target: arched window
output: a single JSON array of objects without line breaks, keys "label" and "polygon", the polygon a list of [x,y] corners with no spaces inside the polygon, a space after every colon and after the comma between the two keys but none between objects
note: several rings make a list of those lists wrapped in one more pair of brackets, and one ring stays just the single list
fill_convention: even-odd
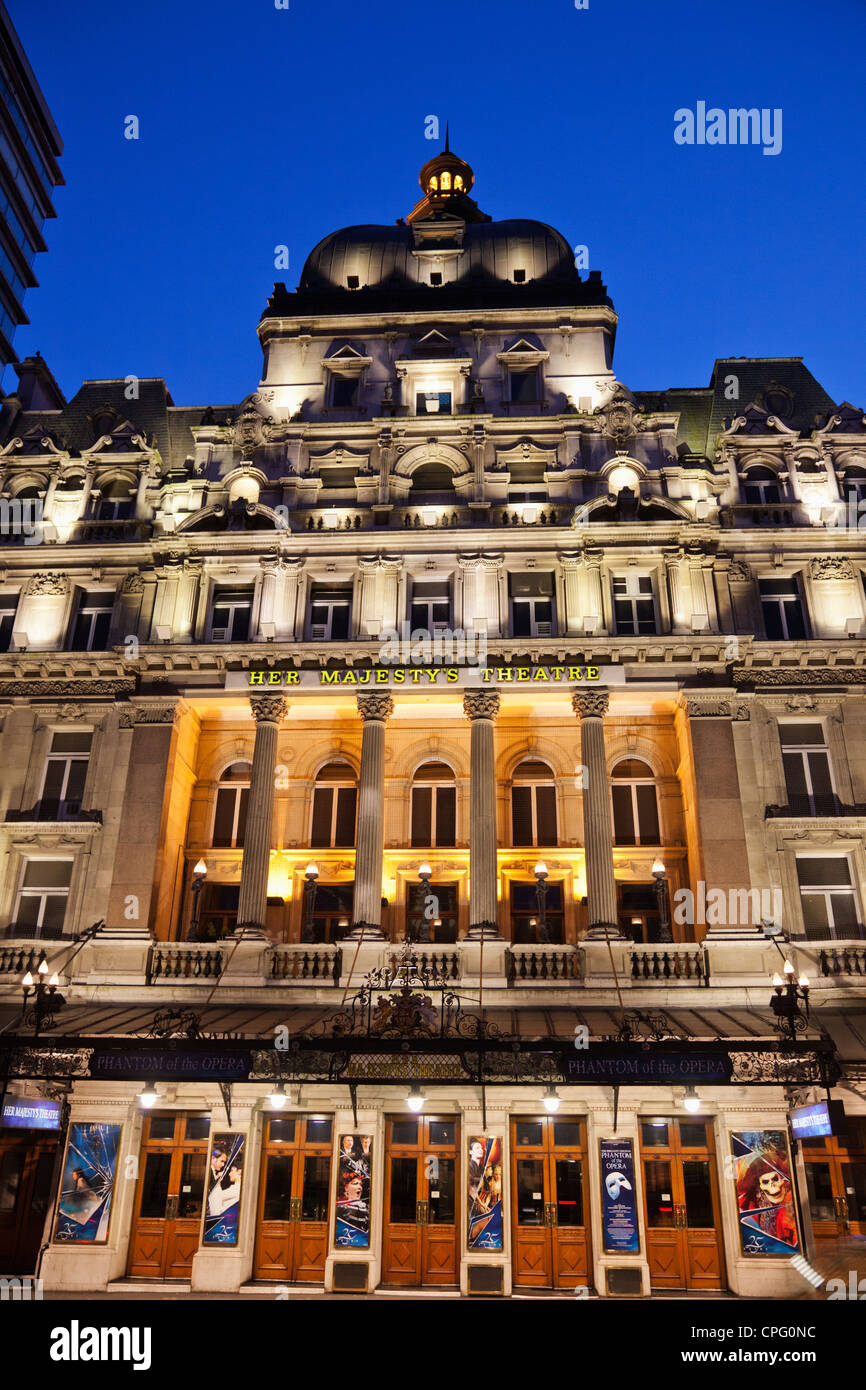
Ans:
[{"label": "arched window", "polygon": [[438,190],[439,184],[438,178],[435,174],[430,177],[428,191],[435,194]]},{"label": "arched window", "polygon": [[95,505],[95,519],[105,521],[125,520],[131,518],[133,514],[134,499],[130,494],[130,485],[126,480],[114,479],[102,489],[100,497]]},{"label": "arched window", "polygon": [[352,847],[355,843],[355,830],[357,795],[354,772],[348,764],[340,762],[328,763],[318,772],[313,793],[312,820],[310,843],[311,847]]},{"label": "arched window", "polygon": [[855,506],[866,499],[866,470],[859,467],[848,467],[845,472],[840,488],[842,499],[845,503],[849,502],[853,495]]},{"label": "arched window", "polygon": [[762,505],[782,502],[778,476],[767,466],[756,466],[748,469],[745,474],[743,491],[746,502]]},{"label": "arched window", "polygon": [[461,191],[464,185],[462,175],[456,174],[454,178],[454,191]]},{"label": "arched window", "polygon": [[557,846],[556,792],[553,772],[545,762],[526,760],[515,770],[511,795],[512,805],[512,845],[517,846]]},{"label": "arched window", "polygon": [[456,787],[452,770],[444,763],[433,762],[422,765],[414,775],[411,797],[411,846],[416,847],[454,846],[456,842]]},{"label": "arched window", "polygon": [[449,192],[451,188],[451,175],[448,170],[444,170],[441,175],[441,188],[442,192]]},{"label": "arched window", "polygon": [[212,841],[213,847],[242,847],[244,843],[251,773],[251,764],[245,761],[231,764],[221,774],[216,803]]},{"label": "arched window", "polygon": [[652,769],[644,762],[637,759],[627,759],[616,765],[611,773],[614,832],[615,843],[619,845],[660,844],[660,833],[656,785]]}]

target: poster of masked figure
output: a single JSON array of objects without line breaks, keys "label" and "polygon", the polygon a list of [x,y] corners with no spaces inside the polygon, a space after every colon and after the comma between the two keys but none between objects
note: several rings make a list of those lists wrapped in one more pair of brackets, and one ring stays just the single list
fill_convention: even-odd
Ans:
[{"label": "poster of masked figure", "polygon": [[55,1228],[55,1242],[103,1243],[107,1240],[122,1125],[117,1124],[73,1123],[70,1127]]},{"label": "poster of masked figure", "polygon": [[372,1136],[349,1134],[340,1136],[340,1144],[337,1182],[335,1244],[341,1247],[368,1248],[370,1241],[370,1200],[372,1169]]},{"label": "poster of masked figure", "polygon": [[468,1210],[468,1249],[473,1250],[501,1250],[503,1246],[502,1196],[502,1139],[486,1136],[476,1136],[469,1138]]},{"label": "poster of masked figure", "polygon": [[736,1187],[742,1252],[746,1255],[794,1256],[800,1249],[786,1133],[782,1131],[748,1131],[731,1133],[732,1152],[736,1163]]},{"label": "poster of masked figure", "polygon": [[239,1212],[244,1160],[245,1136],[237,1133],[215,1133],[213,1137],[208,1178],[208,1192],[205,1210],[203,1245],[232,1246],[237,1245],[239,1228]]}]

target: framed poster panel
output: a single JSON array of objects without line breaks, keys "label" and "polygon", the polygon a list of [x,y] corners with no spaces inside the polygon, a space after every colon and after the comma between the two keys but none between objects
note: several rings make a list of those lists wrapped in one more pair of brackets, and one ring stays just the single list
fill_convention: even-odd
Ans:
[{"label": "framed poster panel", "polygon": [[210,1154],[207,1197],[204,1216],[203,1245],[229,1247],[237,1245],[239,1232],[239,1214],[245,1152],[245,1134],[220,1132],[213,1135]]},{"label": "framed poster panel", "polygon": [[785,1130],[752,1130],[731,1132],[731,1137],[741,1250],[745,1256],[784,1256],[789,1258],[801,1252],[787,1136]]},{"label": "framed poster panel", "polygon": [[122,1128],[119,1124],[77,1122],[70,1124],[53,1239],[58,1243],[101,1244],[107,1243]]},{"label": "framed poster panel", "polygon": [[600,1138],[600,1162],[603,1238],[604,1253],[640,1253],[640,1232],[637,1208],[633,1143],[631,1139]]},{"label": "framed poster panel", "polygon": [[502,1139],[481,1135],[469,1137],[467,1242],[469,1250],[485,1250],[500,1251],[503,1247],[502,1171]]},{"label": "framed poster panel", "polygon": [[342,1248],[348,1247],[366,1249],[370,1244],[370,1216],[373,1136],[363,1134],[345,1134],[340,1136],[336,1194],[335,1223],[335,1245]]}]

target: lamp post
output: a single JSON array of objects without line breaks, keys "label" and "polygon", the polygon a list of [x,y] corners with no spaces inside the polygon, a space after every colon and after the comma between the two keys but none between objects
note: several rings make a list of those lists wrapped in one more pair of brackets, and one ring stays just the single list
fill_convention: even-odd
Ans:
[{"label": "lamp post", "polygon": [[46,981],[49,967],[43,950],[37,968],[36,977],[28,970],[22,979],[21,986],[23,995],[22,1010],[23,1017],[27,1014],[28,1000],[33,999],[30,1015],[35,1027],[35,1033],[37,1037],[45,1021],[51,1022],[54,1014],[65,1006],[65,998],[58,993],[59,977],[55,971]]},{"label": "lamp post", "polygon": [[192,913],[190,927],[190,940],[198,940],[198,934],[200,910],[200,897],[207,873],[207,865],[202,857],[193,868],[193,877],[191,886],[192,902]]},{"label": "lamp post", "polygon": [[314,912],[319,871],[317,865],[312,862],[307,865],[305,872],[304,903],[304,921],[302,939],[305,944],[311,944],[315,941]]},{"label": "lamp post", "polygon": [[[770,1006],[783,1027],[786,1026],[792,1041],[796,1041],[797,1031],[804,1031],[809,1015],[809,992],[810,986],[808,978],[804,975],[795,981],[795,970],[793,964],[786,958],[783,968],[784,978],[777,973],[773,978],[774,993],[770,1000]],[[804,1005],[805,1017],[800,1010],[800,1002]]]},{"label": "lamp post", "polygon": [[[429,892],[429,886],[432,875],[432,869],[429,863],[424,862],[418,866],[418,877],[426,896]],[[418,937],[419,942],[426,943],[431,942],[431,932],[430,919],[426,916],[426,909],[422,914],[422,919]]]},{"label": "lamp post", "polygon": [[668,909],[668,896],[665,866],[661,860],[656,860],[652,866],[652,872],[655,882],[655,887],[659,920],[658,939],[660,943],[672,943],[671,927]]},{"label": "lamp post", "polygon": [[546,915],[547,877],[548,870],[545,863],[539,861],[535,866],[534,871],[537,885],[536,890],[536,895],[538,906],[539,921],[538,930],[538,941],[545,944],[549,942]]}]

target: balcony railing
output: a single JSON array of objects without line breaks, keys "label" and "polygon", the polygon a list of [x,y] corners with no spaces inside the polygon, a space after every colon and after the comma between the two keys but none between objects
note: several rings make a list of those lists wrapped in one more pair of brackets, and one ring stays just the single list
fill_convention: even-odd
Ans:
[{"label": "balcony railing", "polygon": [[158,943],[152,949],[145,982],[150,985],[162,981],[198,983],[205,980],[216,980],[222,975],[224,964],[224,952],[222,946],[193,943]]},{"label": "balcony railing", "polygon": [[80,799],[67,799],[47,798],[39,801],[33,807],[23,810],[8,810],[6,816],[7,823],[16,822],[72,822],[102,823],[102,811],[84,809]]},{"label": "balcony railing", "polygon": [[822,976],[827,977],[842,975],[866,977],[866,948],[844,945],[822,949],[818,952],[818,961]]},{"label": "balcony railing", "polygon": [[765,819],[772,819],[790,817],[799,819],[825,817],[866,817],[866,804],[862,803],[846,804],[833,794],[812,797],[801,795],[790,796],[787,804],[783,805],[772,804],[765,807]]},{"label": "balcony railing", "polygon": [[513,947],[506,950],[506,977],[509,987],[525,984],[566,984],[581,979],[579,954],[575,946],[561,946],[541,945]]},{"label": "balcony railing", "polygon": [[649,949],[636,949],[631,952],[631,975],[634,982],[639,984],[659,982],[665,984],[680,983],[701,986],[709,986],[709,963],[706,951],[702,948],[685,948],[679,945],[659,945]]},{"label": "balcony railing", "polygon": [[342,968],[342,954],[339,949],[329,945],[313,946],[280,945],[273,947],[269,953],[268,979],[286,983],[339,985]]},{"label": "balcony railing", "polygon": [[20,977],[29,971],[34,972],[38,965],[42,952],[40,948],[23,941],[17,941],[13,944],[0,944],[0,975],[14,975]]}]

